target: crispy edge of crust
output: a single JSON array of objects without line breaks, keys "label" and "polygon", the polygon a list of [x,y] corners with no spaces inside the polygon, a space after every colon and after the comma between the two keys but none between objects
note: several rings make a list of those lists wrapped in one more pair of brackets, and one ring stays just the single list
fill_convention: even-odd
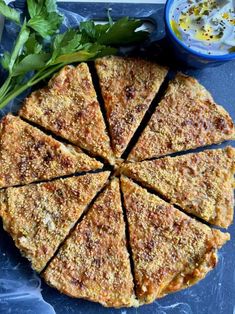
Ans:
[{"label": "crispy edge of crust", "polygon": [[210,223],[218,226],[223,228],[227,228],[232,224],[234,216],[234,198],[235,178],[234,179],[235,171],[235,148],[230,146],[225,147],[227,148],[223,149],[222,150],[226,153],[227,157],[231,159],[231,167],[228,171],[229,177],[228,182],[231,187],[231,194],[232,202],[231,207],[227,208],[227,212],[225,213],[218,208],[216,208],[216,217],[208,222],[210,222]]},{"label": "crispy edge of crust", "polygon": [[197,283],[201,280],[205,278],[208,273],[215,268],[218,262],[218,257],[217,253],[218,249],[222,247],[226,242],[230,240],[230,233],[223,233],[220,231],[215,229],[211,229],[213,237],[210,242],[213,246],[213,248],[205,254],[199,263],[197,264],[195,268],[186,271],[175,276],[168,285],[164,287],[160,293],[159,298],[161,298],[170,293],[176,292],[190,287]]}]

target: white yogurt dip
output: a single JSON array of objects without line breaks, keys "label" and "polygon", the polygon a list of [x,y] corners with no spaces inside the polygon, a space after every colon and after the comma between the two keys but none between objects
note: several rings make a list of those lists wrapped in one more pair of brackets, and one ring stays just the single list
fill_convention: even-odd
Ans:
[{"label": "white yogurt dip", "polygon": [[194,0],[175,0],[171,6],[170,15],[171,28],[179,39],[192,49],[198,52],[211,55],[222,55],[235,52],[235,0],[212,0],[208,1]]}]

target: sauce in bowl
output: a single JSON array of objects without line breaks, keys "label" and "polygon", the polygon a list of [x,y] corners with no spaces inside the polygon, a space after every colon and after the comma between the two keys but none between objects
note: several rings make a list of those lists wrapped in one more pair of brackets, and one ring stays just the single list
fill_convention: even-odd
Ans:
[{"label": "sauce in bowl", "polygon": [[207,1],[199,0],[175,0],[171,6],[170,15],[170,19],[171,27],[176,36],[190,48],[201,53],[211,55],[222,55],[235,52],[235,0],[211,0]]}]

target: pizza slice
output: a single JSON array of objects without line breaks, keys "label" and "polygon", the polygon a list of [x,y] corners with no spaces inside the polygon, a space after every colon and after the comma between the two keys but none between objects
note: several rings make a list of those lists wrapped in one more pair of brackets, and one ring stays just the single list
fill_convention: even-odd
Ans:
[{"label": "pizza slice", "polygon": [[43,275],[47,283],[56,288],[60,291],[73,297],[83,298],[100,303],[105,306],[112,307],[130,306],[136,303],[133,290],[133,280],[130,266],[129,255],[126,246],[125,226],[123,216],[121,202],[119,182],[116,177],[107,188],[100,195],[84,218],[77,226],[75,230],[60,249],[55,257],[46,269]]},{"label": "pizza slice", "polygon": [[110,173],[108,172],[102,172],[94,174],[88,174],[77,177],[72,177],[64,179],[58,179],[50,182],[33,184],[22,187],[11,187],[4,190],[0,191],[0,214],[2,218],[4,228],[12,237],[17,247],[21,250],[22,254],[30,260],[34,269],[39,272],[44,268],[58,247],[68,234],[71,229],[92,200],[106,182]]},{"label": "pizza slice", "polygon": [[110,146],[110,141],[107,133],[105,124],[97,98],[90,73],[87,64],[82,63],[75,67],[71,66],[66,66],[50,80],[48,87],[43,88],[34,92],[26,99],[22,108],[19,113],[23,117],[40,125],[74,144],[108,160],[112,163],[112,152]]},{"label": "pizza slice", "polygon": [[132,151],[128,157],[128,160],[139,161],[199,147],[219,143],[223,141],[235,138],[235,131],[232,119],[226,111],[220,106],[215,103],[212,97],[206,89],[195,79],[179,73],[169,85],[165,95],[157,107],[155,111]]},{"label": "pizza slice", "polygon": [[18,117],[11,115],[7,115],[1,120],[0,127],[0,188],[5,187],[30,183],[31,182],[55,178],[56,177],[72,174],[76,172],[83,172],[102,168],[103,165],[95,159],[90,157],[81,151],[81,150],[70,145],[65,145],[42,132],[38,129],[25,122]]},{"label": "pizza slice", "polygon": [[141,304],[153,302],[156,298],[160,298],[169,293],[183,289],[194,284],[205,277],[210,270],[215,267],[217,260],[217,249],[221,247],[229,238],[229,234],[220,232],[219,230],[213,229],[191,218],[174,207],[131,181],[130,179],[123,177],[121,181],[121,186],[124,197],[124,204],[126,209],[130,236],[130,243],[132,251],[137,296]]},{"label": "pizza slice", "polygon": [[154,190],[172,203],[179,206],[185,211],[203,219],[208,222],[221,227],[227,227],[231,224],[233,219],[234,203],[233,188],[234,190],[235,156],[235,149],[231,147],[224,148],[226,149],[208,150],[199,153],[195,153],[174,157],[167,157],[154,160],[127,164],[122,166],[122,172],[128,176],[138,181],[144,185]]},{"label": "pizza slice", "polygon": [[126,148],[145,114],[159,89],[168,71],[166,68],[152,62],[137,58],[129,58],[113,56],[97,59],[95,63],[96,68],[99,78],[101,90],[106,110],[111,136],[112,147],[116,157],[120,157]]}]

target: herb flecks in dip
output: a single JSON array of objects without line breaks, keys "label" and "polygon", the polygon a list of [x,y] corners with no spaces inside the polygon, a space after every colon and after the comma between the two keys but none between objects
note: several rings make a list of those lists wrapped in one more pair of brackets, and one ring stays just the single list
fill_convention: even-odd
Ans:
[{"label": "herb flecks in dip", "polygon": [[233,0],[202,1],[198,0],[175,0],[172,5],[170,14],[171,28],[179,39],[192,49],[198,52],[215,55],[223,55],[228,53],[235,52],[235,1]]}]

